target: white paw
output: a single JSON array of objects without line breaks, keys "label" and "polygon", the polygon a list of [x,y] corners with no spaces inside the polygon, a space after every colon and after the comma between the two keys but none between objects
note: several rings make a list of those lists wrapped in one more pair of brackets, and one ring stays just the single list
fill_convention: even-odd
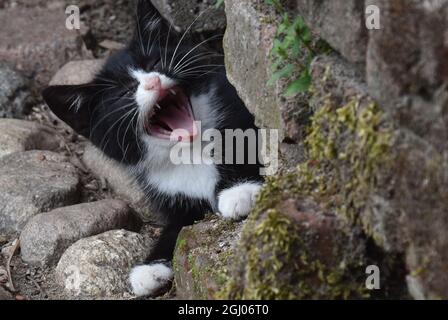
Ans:
[{"label": "white paw", "polygon": [[140,297],[145,296],[152,296],[160,290],[167,286],[169,282],[173,280],[173,273],[171,269],[163,264],[155,264],[153,265],[146,265],[135,267],[131,272],[129,279],[132,290],[135,295]]},{"label": "white paw", "polygon": [[218,199],[218,208],[221,215],[226,219],[238,220],[247,217],[251,211],[255,203],[258,194],[261,188],[261,185],[257,183],[244,183],[223,191],[219,194]]}]

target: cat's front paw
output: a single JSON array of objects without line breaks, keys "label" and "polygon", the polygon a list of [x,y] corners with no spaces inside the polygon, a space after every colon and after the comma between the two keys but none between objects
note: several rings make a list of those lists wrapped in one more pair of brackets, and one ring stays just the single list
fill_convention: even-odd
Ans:
[{"label": "cat's front paw", "polygon": [[169,285],[173,279],[173,272],[169,267],[161,263],[150,265],[145,265],[136,267],[132,270],[130,275],[129,280],[132,290],[135,295],[139,297],[148,296],[154,296]]},{"label": "cat's front paw", "polygon": [[238,220],[247,217],[251,211],[254,205],[259,192],[261,188],[261,184],[255,183],[244,183],[223,191],[219,194],[218,199],[218,204],[219,214],[226,219]]}]

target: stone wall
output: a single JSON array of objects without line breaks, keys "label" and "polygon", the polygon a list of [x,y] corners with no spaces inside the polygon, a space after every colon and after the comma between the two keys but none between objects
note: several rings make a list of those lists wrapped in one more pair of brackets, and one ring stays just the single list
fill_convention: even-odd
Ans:
[{"label": "stone wall", "polygon": [[[448,130],[447,54],[448,50],[448,1],[390,0],[308,0],[282,1],[290,16],[301,16],[315,36],[324,39],[333,49],[333,53],[315,56],[311,65],[312,85],[310,91],[292,98],[283,97],[284,84],[266,85],[272,73],[272,49],[280,19],[278,11],[261,0],[225,0],[228,25],[224,43],[229,78],[261,126],[281,130],[281,149],[286,173],[269,179],[256,209],[243,229],[241,240],[233,249],[239,251],[232,263],[225,268],[227,280],[215,297],[236,298],[412,298],[419,299],[448,298],[448,238],[445,233],[448,226]],[[367,265],[377,265],[381,272],[381,290],[368,291],[365,287]],[[381,30],[368,30],[365,25],[365,7],[375,4],[380,10]],[[188,242],[190,237],[185,236],[179,241]]]}]

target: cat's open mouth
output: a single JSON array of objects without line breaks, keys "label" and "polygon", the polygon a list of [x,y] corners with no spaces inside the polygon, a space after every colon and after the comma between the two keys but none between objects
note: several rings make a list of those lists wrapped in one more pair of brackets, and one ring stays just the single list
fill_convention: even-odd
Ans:
[{"label": "cat's open mouth", "polygon": [[166,92],[158,101],[146,122],[146,130],[149,135],[161,139],[168,140],[172,140],[180,142],[192,142],[198,134],[198,129],[196,125],[190,101],[181,89],[174,87]]}]

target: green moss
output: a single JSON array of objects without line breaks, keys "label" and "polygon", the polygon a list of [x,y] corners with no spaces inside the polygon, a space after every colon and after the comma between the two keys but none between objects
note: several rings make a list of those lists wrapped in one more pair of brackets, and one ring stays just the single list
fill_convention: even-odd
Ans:
[{"label": "green moss", "polygon": [[362,107],[356,98],[344,106],[339,108],[330,104],[329,98],[325,105],[320,108],[313,116],[307,137],[305,142],[308,154],[308,161],[299,165],[296,171],[288,175],[269,179],[260,203],[255,211],[260,212],[275,206],[279,199],[296,195],[301,196],[310,196],[325,208],[334,210],[349,221],[355,223],[359,213],[365,206],[370,192],[376,188],[382,173],[390,171],[393,158],[391,150],[394,141],[393,130],[384,120],[384,114],[378,106],[373,103]]},{"label": "green moss", "polygon": [[360,211],[364,209],[370,192],[376,188],[379,179],[383,172],[387,172],[392,163],[391,148],[393,144],[393,129],[385,123],[383,111],[374,103],[362,107],[357,99],[354,99],[346,105],[337,109],[328,102],[313,116],[310,132],[306,140],[310,160],[298,167],[298,184],[302,193],[312,196],[327,207],[334,209],[349,221],[355,223]]},{"label": "green moss", "polygon": [[247,257],[244,263],[244,278],[242,284],[239,278],[231,280],[225,288],[221,291],[219,296],[225,299],[272,300],[280,300],[289,299],[293,300],[326,298],[331,299],[347,299],[353,297],[368,297],[363,281],[350,279],[351,270],[358,268],[362,264],[355,259],[348,264],[342,263],[331,269],[318,259],[314,253],[309,250],[309,241],[313,238],[313,234],[303,234],[303,229],[299,230],[297,224],[275,209],[270,209],[257,219],[251,218],[243,234],[243,255]]},{"label": "green moss", "polygon": [[[350,279],[351,274],[359,272],[365,262],[356,258],[346,261],[341,261],[341,265],[330,267],[317,259],[314,253],[309,251],[309,239],[312,235],[301,234],[296,225],[279,211],[278,207],[282,200],[293,198],[308,197],[312,198],[324,208],[337,213],[351,223],[356,223],[359,213],[365,209],[370,192],[379,187],[379,181],[383,173],[390,170],[393,158],[391,150],[394,140],[393,131],[387,122],[381,109],[374,103],[362,104],[355,98],[342,107],[332,105],[329,99],[313,116],[306,140],[308,161],[299,165],[295,172],[282,176],[268,178],[265,186],[260,195],[256,206],[244,230],[241,250],[243,256],[238,263],[240,267],[239,274],[245,274],[242,280],[240,275],[231,280],[220,293],[220,297],[234,299],[266,299],[359,298],[369,297],[362,279]],[[308,280],[314,277],[318,278],[313,284]],[[293,278],[282,279],[282,275],[288,275]]]}]

